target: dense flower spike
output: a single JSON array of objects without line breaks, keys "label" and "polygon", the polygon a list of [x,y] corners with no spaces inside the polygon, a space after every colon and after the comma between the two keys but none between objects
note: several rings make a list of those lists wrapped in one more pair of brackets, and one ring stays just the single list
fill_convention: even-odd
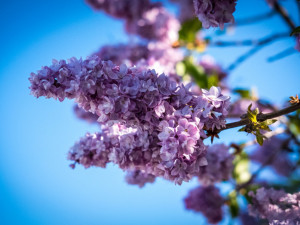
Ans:
[{"label": "dense flower spike", "polygon": [[101,10],[113,17],[118,18],[134,21],[141,17],[144,12],[160,4],[156,3],[157,4],[150,3],[149,0],[86,0],[87,3],[96,10]]},{"label": "dense flower spike", "polygon": [[124,125],[116,124],[108,128],[104,128],[102,133],[94,134],[88,134],[72,147],[67,158],[75,162],[70,166],[74,167],[76,163],[82,164],[86,168],[93,166],[105,167],[107,163],[111,162],[118,165],[122,169],[132,173],[132,170],[138,170],[141,172],[130,174],[131,178],[127,178],[128,182],[139,184],[140,186],[147,181],[149,182],[153,180],[153,177],[161,177],[179,184],[190,179],[199,172],[199,167],[202,166],[205,154],[205,150],[199,149],[195,149],[195,150],[189,159],[184,158],[184,154],[179,148],[174,150],[174,157],[171,159],[165,159],[163,149],[158,140],[154,135],[142,130],[140,127],[136,128],[126,128]]},{"label": "dense flower spike", "polygon": [[233,159],[234,159],[233,155],[229,153],[229,147],[228,147],[223,144],[216,144],[214,145],[213,145],[208,148],[206,157],[208,162],[208,165],[200,169],[199,181],[205,185],[209,185],[214,183],[219,182],[226,180],[229,180],[231,176],[233,168]]},{"label": "dense flower spike", "polygon": [[213,224],[217,223],[221,221],[223,216],[222,207],[225,201],[224,200],[220,194],[218,189],[214,186],[201,186],[197,188],[190,191],[188,196],[186,197],[184,201],[185,201],[186,208],[194,211],[202,213],[207,219],[209,223],[213,223]]},{"label": "dense flower spike", "polygon": [[[120,143],[120,150],[107,146],[105,150],[110,151],[110,158],[114,158],[113,162],[117,164],[123,169],[142,169],[148,173],[181,183],[183,181],[187,181],[193,177],[199,175],[200,167],[206,165],[205,155],[206,147],[202,141],[206,136],[202,128],[212,129],[219,128],[225,124],[225,116],[227,112],[229,97],[222,95],[219,88],[213,87],[208,91],[202,89],[203,95],[196,95],[189,91],[190,86],[178,85],[163,74],[158,76],[154,70],[140,70],[136,68],[128,68],[124,65],[117,66],[110,62],[102,61],[96,55],[85,60],[72,59],[67,63],[63,61],[55,61],[51,67],[44,67],[36,74],[32,73],[30,77],[32,94],[38,97],[42,96],[56,98],[62,101],[65,97],[75,99],[81,108],[98,116],[98,123],[105,125],[111,125],[115,123],[122,128],[116,134],[120,142],[127,141],[129,143]],[[137,156],[130,156],[127,161],[120,157],[124,152],[124,146],[131,146],[125,152],[134,150],[134,154],[147,155],[148,159],[138,163],[130,161]],[[147,138],[142,142],[147,143],[151,140],[151,145],[147,146],[142,150],[140,144],[135,145],[131,142],[139,137]],[[137,130],[125,135],[120,123]],[[85,155],[83,160],[78,160],[80,164],[87,161]],[[78,151],[81,155],[82,150],[75,150],[78,159]],[[94,152],[90,152],[89,157],[94,157]],[[91,163],[83,163],[87,168]],[[106,134],[110,140],[112,134]],[[73,156],[69,159],[77,161]],[[80,145],[74,149],[81,149]],[[96,162],[90,165],[99,165]],[[149,154],[154,158],[149,158]],[[157,172],[158,168],[162,172]]]},{"label": "dense flower spike", "polygon": [[290,194],[285,192],[281,190],[280,191],[272,189],[259,188],[256,193],[252,192],[249,193],[249,196],[252,197],[252,203],[249,207],[249,214],[255,217],[259,217],[263,219],[267,219],[270,224],[280,224],[295,225],[300,224],[300,193]]},{"label": "dense flower spike", "polygon": [[286,138],[282,138],[277,136],[273,136],[268,140],[265,141],[264,145],[258,148],[250,157],[253,161],[259,162],[259,163],[268,165],[275,169],[278,174],[285,176],[289,176],[293,170],[294,166],[288,155],[288,150],[286,150],[290,141],[290,140]]},{"label": "dense flower spike", "polygon": [[142,17],[138,21],[134,21],[126,20],[126,30],[130,33],[137,34],[143,38],[150,40],[155,40],[166,43],[171,44],[178,40],[178,32],[180,28],[180,25],[177,19],[166,10],[162,7],[155,7],[143,13]]},{"label": "dense flower spike", "polygon": [[87,0],[87,3],[91,5],[94,9],[98,10],[102,10],[108,14],[116,18],[124,19],[126,24],[126,29],[129,33],[136,34],[146,39],[160,41],[164,42],[171,43],[177,40],[178,36],[178,31],[180,27],[178,20],[162,7],[160,3],[152,3],[148,0]]},{"label": "dense flower spike", "polygon": [[234,22],[234,18],[232,14],[234,13],[237,0],[194,0],[194,6],[196,14],[201,22],[204,28],[215,27],[219,27],[223,29],[225,23],[232,23]]},{"label": "dense flower spike", "polygon": [[[108,154],[110,153],[109,148],[111,143],[107,140],[106,132],[105,131],[101,134],[91,134],[87,133],[85,137],[80,139],[80,141],[75,144],[71,149],[68,155],[68,159],[72,160],[76,163],[80,163],[82,165],[86,168],[88,168],[91,166],[96,166],[100,167],[105,168],[107,163],[109,162]],[[75,163],[70,166],[74,167]]]},{"label": "dense flower spike", "polygon": [[139,123],[149,130],[153,130],[153,126],[163,120],[177,122],[181,117],[195,123],[199,129],[204,125],[209,129],[219,128],[225,121],[229,99],[229,96],[222,96],[220,88],[212,87],[209,91],[203,90],[203,96],[198,96],[189,91],[190,85],[186,86],[178,86],[162,73],[159,77],[154,70],[140,70],[136,68],[127,68],[125,65],[117,66],[110,62],[102,61],[96,56],[84,60],[70,59],[68,63],[64,61],[54,61],[50,67],[43,67],[37,74],[32,73],[30,78],[32,94],[37,97],[44,96],[48,98],[55,98],[61,101],[65,98],[75,99],[80,107],[99,116],[98,121],[102,123],[109,121],[121,121],[129,123]]},{"label": "dense flower spike", "polygon": [[137,185],[141,188],[147,183],[153,183],[155,180],[155,176],[150,174],[145,173],[139,170],[133,170],[135,171],[131,171],[127,172],[125,179],[128,184]]}]

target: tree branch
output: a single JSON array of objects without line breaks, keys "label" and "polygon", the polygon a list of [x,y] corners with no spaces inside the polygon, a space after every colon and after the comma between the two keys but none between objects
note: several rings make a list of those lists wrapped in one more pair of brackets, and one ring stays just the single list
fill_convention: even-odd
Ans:
[{"label": "tree branch", "polygon": [[223,41],[209,42],[209,45],[212,46],[222,47],[245,46],[257,46],[264,45],[281,38],[289,37],[289,33],[285,32],[286,33],[280,33],[271,35],[267,37],[256,40],[250,40],[232,41]]},{"label": "tree branch", "polygon": [[[300,109],[300,103],[298,103],[293,105],[278,111],[275,111],[271,113],[264,114],[260,114],[257,116],[257,120],[260,122],[262,122],[266,120],[271,119],[285,115]],[[227,123],[225,127],[214,132],[216,132],[217,133],[221,131],[225,130],[242,126],[249,124],[250,124],[250,120],[247,118],[248,119],[243,119],[239,121],[231,123]]]},{"label": "tree branch", "polygon": [[272,10],[267,13],[262,14],[247,18],[239,19],[235,20],[237,21],[232,25],[242,26],[243,25],[247,25],[262,21],[263,20],[270,18],[275,15],[276,15],[276,11]]},{"label": "tree branch", "polygon": [[279,33],[263,39],[259,40],[256,45],[249,50],[245,53],[236,59],[235,62],[234,62],[228,66],[227,70],[230,71],[234,69],[238,66],[243,62],[260,50],[265,46],[275,40],[279,38],[285,37],[289,37],[288,33]]},{"label": "tree branch", "polygon": [[274,4],[274,8],[282,18],[285,22],[290,28],[293,31],[296,27],[291,19],[288,15],[285,9],[279,5],[278,1],[275,1]]},{"label": "tree branch", "polygon": [[267,61],[269,62],[273,62],[281,59],[291,55],[295,53],[297,53],[297,52],[294,47],[290,47],[286,49],[275,55],[268,58]]}]

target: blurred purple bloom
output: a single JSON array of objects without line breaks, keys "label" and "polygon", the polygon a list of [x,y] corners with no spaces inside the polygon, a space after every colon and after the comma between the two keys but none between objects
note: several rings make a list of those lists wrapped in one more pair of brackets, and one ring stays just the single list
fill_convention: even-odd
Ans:
[{"label": "blurred purple bloom", "polygon": [[285,192],[281,190],[267,189],[263,188],[259,188],[256,192],[249,192],[249,196],[252,197],[252,203],[248,206],[249,210],[249,214],[255,217],[259,217],[262,219],[267,219],[270,224],[280,224],[295,225],[300,223],[300,193],[290,194]]},{"label": "blurred purple bloom", "polygon": [[196,14],[201,22],[204,28],[215,27],[219,27],[223,29],[225,23],[232,23],[234,22],[234,18],[232,14],[234,13],[237,0],[194,0],[194,7]]},{"label": "blurred purple bloom", "polygon": [[229,147],[228,147],[223,144],[216,144],[211,146],[207,149],[207,153],[206,158],[208,162],[207,166],[201,167],[199,178],[200,182],[204,184],[204,185],[208,185],[230,179],[233,169],[233,161],[234,157],[233,155],[229,153]]},{"label": "blurred purple bloom", "polygon": [[128,171],[126,175],[125,179],[128,184],[137,185],[141,188],[145,186],[146,183],[153,183],[155,180],[155,176],[150,174],[148,174],[139,170],[135,170],[133,171]]},{"label": "blurred purple bloom", "polygon": [[297,34],[296,37],[296,42],[295,49],[300,52],[300,34]]},{"label": "blurred purple bloom", "polygon": [[221,221],[223,216],[222,207],[225,202],[225,201],[220,194],[218,189],[214,186],[201,186],[199,187],[194,189],[190,191],[188,196],[184,199],[185,203],[187,209],[193,210],[193,211],[202,213],[207,219],[209,223],[215,224]]},{"label": "blurred purple bloom", "polygon": [[277,136],[272,136],[272,137],[264,142],[264,145],[255,150],[253,154],[250,155],[251,160],[264,164],[271,166],[278,174],[285,176],[289,176],[293,170],[294,166],[292,162],[289,157],[288,152],[286,149],[288,148],[289,139],[283,138],[281,138]]}]

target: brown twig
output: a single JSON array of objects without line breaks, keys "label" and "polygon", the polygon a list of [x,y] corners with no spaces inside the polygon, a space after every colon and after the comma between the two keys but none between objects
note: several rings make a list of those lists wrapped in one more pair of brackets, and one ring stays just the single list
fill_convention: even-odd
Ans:
[{"label": "brown twig", "polygon": [[292,32],[296,27],[291,19],[288,15],[285,9],[282,7],[280,5],[277,0],[276,2],[275,0],[274,4],[274,8],[285,22],[290,28]]},{"label": "brown twig", "polygon": [[[285,115],[300,109],[300,103],[298,103],[283,109],[270,113],[264,114],[260,114],[257,116],[257,120],[260,122],[262,122],[266,120],[271,119]],[[221,131],[225,130],[242,126],[246,125],[250,123],[250,120],[248,119],[243,119],[237,122],[227,123],[225,127],[214,132],[218,133]]]}]

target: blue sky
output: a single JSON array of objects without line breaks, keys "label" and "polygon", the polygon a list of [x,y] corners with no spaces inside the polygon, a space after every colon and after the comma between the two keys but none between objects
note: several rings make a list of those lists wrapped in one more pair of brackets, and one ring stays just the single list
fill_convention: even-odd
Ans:
[{"label": "blue sky", "polygon": [[[82,0],[46,1],[33,0],[23,1],[2,1],[0,19],[1,34],[0,39],[1,56],[0,65],[0,97],[1,107],[0,114],[2,119],[0,129],[0,224],[7,225],[27,224],[50,225],[71,224],[75,225],[112,224],[199,224],[204,223],[201,216],[185,210],[182,200],[190,189],[197,186],[197,180],[178,186],[160,179],[142,189],[124,183],[124,174],[115,166],[110,166],[106,169],[91,168],[86,170],[79,166],[74,170],[69,169],[66,155],[70,146],[87,132],[95,132],[98,128],[76,119],[72,111],[73,102],[67,101],[62,103],[53,100],[37,99],[29,95],[29,74],[44,65],[49,65],[52,59],[65,59],[75,56],[84,58],[102,45],[127,41],[122,24],[100,13],[95,13]],[[256,87],[261,96],[274,102],[279,105],[289,96],[299,93],[299,52],[275,63],[267,63],[266,58],[294,45],[294,40],[289,38],[277,42],[267,47],[232,72],[228,81],[232,86]],[[244,26],[236,29],[234,34],[223,39],[231,40],[263,37],[278,31],[287,30],[280,18],[274,18],[264,23],[259,23],[254,26]],[[236,18],[243,18],[268,11],[268,7],[263,0],[250,1],[240,0],[237,7]],[[208,52],[223,66],[227,66],[249,48],[209,48]],[[224,132],[221,136],[226,143],[247,138],[242,134],[236,134],[234,130]],[[283,1],[290,13],[299,21],[293,1]]]}]

